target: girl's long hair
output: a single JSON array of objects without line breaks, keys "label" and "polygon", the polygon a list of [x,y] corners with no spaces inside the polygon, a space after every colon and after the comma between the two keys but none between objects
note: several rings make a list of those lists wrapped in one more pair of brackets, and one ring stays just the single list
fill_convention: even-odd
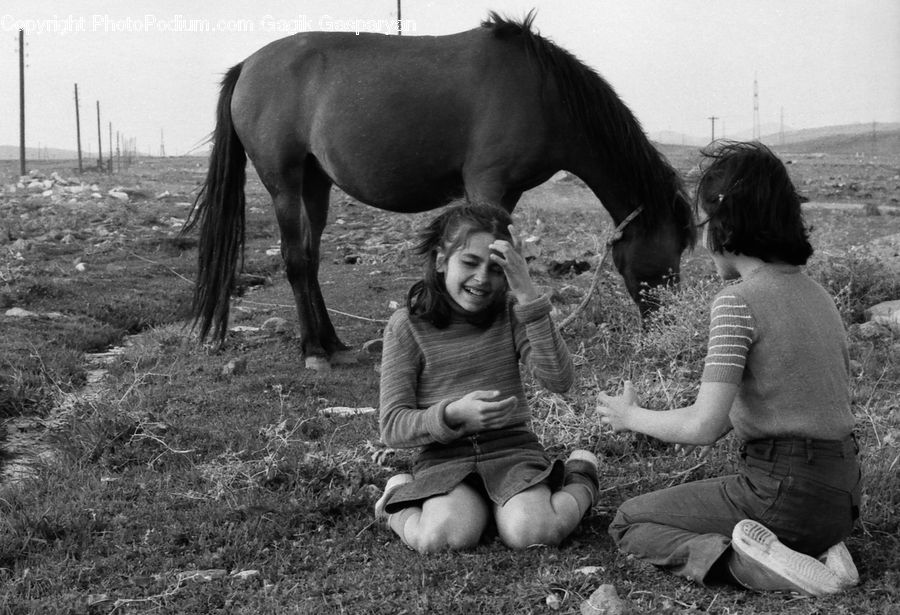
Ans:
[{"label": "girl's long hair", "polygon": [[[447,293],[444,273],[437,271],[436,259],[440,250],[448,257],[465,245],[471,235],[480,232],[486,232],[498,239],[512,240],[508,228],[513,223],[509,213],[497,206],[477,203],[466,203],[448,207],[431,221],[419,234],[418,241],[414,247],[414,252],[423,258],[424,277],[410,288],[407,297],[407,305],[410,315],[430,323],[438,329],[446,328],[451,322],[455,304]],[[499,293],[492,305],[478,314],[464,314],[465,320],[482,328],[488,328],[505,306],[505,293]]]}]

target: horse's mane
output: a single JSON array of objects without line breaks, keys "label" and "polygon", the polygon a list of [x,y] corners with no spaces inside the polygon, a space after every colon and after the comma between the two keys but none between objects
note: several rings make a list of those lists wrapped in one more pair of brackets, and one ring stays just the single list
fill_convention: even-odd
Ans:
[{"label": "horse's mane", "polygon": [[481,26],[491,30],[495,38],[502,40],[520,39],[528,56],[536,62],[544,79],[554,79],[568,114],[575,124],[586,127],[591,145],[609,170],[611,177],[627,178],[631,192],[638,195],[639,202],[631,203],[635,207],[643,204],[646,215],[639,215],[634,222],[647,233],[657,227],[660,219],[671,217],[684,233],[683,239],[688,246],[696,241],[690,207],[681,179],[666,159],[647,138],[638,120],[606,81],[600,75],[569,52],[532,30],[536,14],[533,8],[520,22],[505,19],[492,10]]}]

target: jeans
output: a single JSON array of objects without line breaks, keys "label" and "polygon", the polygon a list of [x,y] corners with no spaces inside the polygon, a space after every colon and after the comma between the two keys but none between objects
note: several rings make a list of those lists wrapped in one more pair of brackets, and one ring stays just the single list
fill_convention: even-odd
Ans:
[{"label": "jeans", "polygon": [[715,565],[730,548],[732,530],[737,522],[747,518],[756,520],[774,532],[785,546],[816,557],[849,535],[859,514],[861,474],[857,457],[858,449],[854,436],[837,441],[790,439],[755,440],[742,445],[739,474],[689,483],[631,498],[622,504],[609,528],[609,533],[620,549],[680,576],[702,583],[712,579]]}]

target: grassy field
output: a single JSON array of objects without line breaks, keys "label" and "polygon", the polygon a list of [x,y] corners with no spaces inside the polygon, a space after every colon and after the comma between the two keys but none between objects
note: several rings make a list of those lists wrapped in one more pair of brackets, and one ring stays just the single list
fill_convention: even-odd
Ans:
[{"label": "grassy field", "polygon": [[[809,271],[835,295],[851,335],[854,404],[867,474],[862,522],[847,542],[862,575],[862,585],[842,595],[821,599],[754,594],[725,587],[705,589],[664,574],[616,551],[605,531],[619,502],[634,494],[730,471],[735,462],[736,443],[726,440],[705,460],[674,455],[670,447],[650,439],[604,432],[592,412],[597,390],[613,391],[629,376],[652,408],[687,402],[695,393],[705,346],[708,301],[720,286],[702,248],[684,257],[684,284],[669,300],[659,323],[643,332],[618,276],[607,269],[597,295],[564,334],[578,364],[576,386],[564,396],[529,387],[537,434],[555,454],[586,447],[602,458],[600,502],[576,532],[558,549],[507,550],[491,535],[474,551],[423,557],[408,550],[385,528],[373,522],[372,507],[387,477],[410,466],[412,452],[386,450],[377,440],[378,357],[361,351],[358,363],[322,374],[305,370],[298,354],[293,303],[277,252],[277,231],[267,199],[254,176],[248,186],[248,245],[227,343],[222,348],[197,343],[188,324],[197,241],[177,234],[205,169],[205,160],[183,159],[145,160],[113,176],[86,174],[74,183],[87,189],[5,189],[0,200],[0,404],[5,458],[0,496],[0,613],[578,613],[581,602],[602,584],[612,584],[633,613],[900,613],[900,484],[900,346],[895,336],[862,325],[864,308],[883,300],[900,298],[900,282],[859,246],[876,237],[900,233],[900,217],[865,208],[808,211],[817,252]],[[412,231],[428,215],[402,216],[367,208],[335,192],[323,249],[322,286],[339,334],[356,348],[380,335],[384,323],[419,272],[409,255]],[[595,260],[610,218],[577,181],[559,181],[527,193],[515,217],[520,230],[541,237],[542,255],[532,263],[534,277],[551,292],[561,319],[581,300],[594,272],[556,279],[547,272],[552,261]],[[892,206],[900,192],[896,160],[797,156],[789,168],[810,199]],[[690,179],[695,161],[691,152],[671,147],[665,152]],[[57,163],[41,171],[69,178],[75,173]],[[17,165],[9,162],[2,184],[15,184]],[[340,406],[361,409],[355,416],[327,411]],[[115,187],[130,195],[128,203],[108,194]]]}]

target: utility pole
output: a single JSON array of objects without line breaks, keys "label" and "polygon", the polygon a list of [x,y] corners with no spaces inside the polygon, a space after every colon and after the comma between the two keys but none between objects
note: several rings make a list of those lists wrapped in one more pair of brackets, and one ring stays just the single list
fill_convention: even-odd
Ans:
[{"label": "utility pole", "polygon": [[401,5],[401,0],[397,0],[397,24],[398,36],[402,36],[402,28]]},{"label": "utility pole", "polygon": [[780,145],[784,145],[784,110],[782,105],[780,112],[780,132],[779,139]]},{"label": "utility pole", "polygon": [[164,139],[164,133],[162,128],[160,131],[160,157],[166,157]]},{"label": "utility pole", "polygon": [[81,138],[80,127],[80,120],[79,99],[77,82],[74,85],[76,124],[78,166],[79,174],[83,173]]},{"label": "utility pole", "polygon": [[113,168],[113,164],[112,133],[112,126],[111,121],[108,124],[108,143],[109,147],[108,152],[108,165],[109,173],[112,174],[114,169]]},{"label": "utility pole", "polygon": [[20,175],[26,175],[25,124],[25,78],[24,71],[25,67],[24,58],[24,29],[19,29],[19,68],[20,102]]},{"label": "utility pole", "polygon": [[707,118],[711,121],[711,142],[715,142],[715,121],[720,118],[716,116],[711,116]]},{"label": "utility pole", "polygon": [[102,136],[101,127],[100,108],[99,101],[100,100],[96,101],[97,121],[98,147],[98,171],[102,171],[103,167],[102,146]]}]

